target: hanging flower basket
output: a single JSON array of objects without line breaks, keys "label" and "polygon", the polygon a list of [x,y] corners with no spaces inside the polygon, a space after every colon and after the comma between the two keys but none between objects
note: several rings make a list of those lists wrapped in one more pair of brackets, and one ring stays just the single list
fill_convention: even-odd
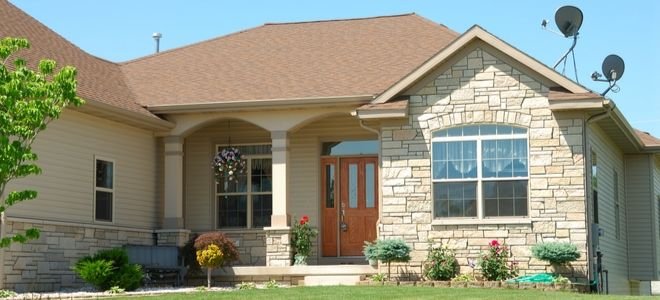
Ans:
[{"label": "hanging flower basket", "polygon": [[228,147],[217,153],[213,159],[213,167],[215,174],[217,182],[224,180],[231,182],[238,182],[238,175],[244,173],[246,168],[246,162],[238,149],[233,147]]}]

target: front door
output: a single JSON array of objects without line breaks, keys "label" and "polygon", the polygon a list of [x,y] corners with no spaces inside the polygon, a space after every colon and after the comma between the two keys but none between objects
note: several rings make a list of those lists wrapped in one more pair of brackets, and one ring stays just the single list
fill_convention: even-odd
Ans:
[{"label": "front door", "polygon": [[362,256],[362,249],[365,241],[373,241],[376,237],[376,224],[378,217],[378,176],[377,157],[331,157],[322,159],[322,195],[323,219],[322,238],[323,244],[322,248],[323,256]]}]

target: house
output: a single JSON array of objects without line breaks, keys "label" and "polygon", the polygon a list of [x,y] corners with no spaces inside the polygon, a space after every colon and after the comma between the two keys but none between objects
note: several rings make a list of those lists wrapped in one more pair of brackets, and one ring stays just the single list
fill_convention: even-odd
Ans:
[{"label": "house", "polygon": [[[15,182],[12,187],[31,186],[40,192],[39,199],[12,207],[5,215],[2,230],[5,234],[31,226],[41,228],[41,239],[3,250],[1,276],[5,288],[19,290],[52,290],[81,284],[69,268],[79,258],[104,248],[133,244],[183,245],[192,233],[222,230],[238,243],[242,265],[282,268],[291,265],[290,226],[293,219],[307,214],[319,232],[310,264],[339,264],[360,258],[363,243],[378,238],[402,238],[413,247],[413,261],[396,272],[419,274],[430,241],[454,248],[464,272],[469,270],[466,260],[477,257],[494,238],[508,246],[523,275],[546,270],[546,264],[531,257],[530,247],[542,241],[558,240],[574,242],[584,254],[573,266],[577,281],[599,278],[596,255],[600,251],[610,293],[650,293],[650,284],[660,278],[660,140],[632,128],[613,101],[585,88],[477,26],[461,34],[414,14],[342,20],[270,24],[122,63],[114,63],[89,55],[9,3],[0,0],[0,36],[27,37],[33,48],[19,54],[33,62],[44,56],[78,67],[79,93],[88,103],[81,108],[69,109],[40,136],[35,145],[44,174]],[[210,165],[215,153],[230,146],[238,148],[246,157],[247,172],[237,180],[217,183]]]}]

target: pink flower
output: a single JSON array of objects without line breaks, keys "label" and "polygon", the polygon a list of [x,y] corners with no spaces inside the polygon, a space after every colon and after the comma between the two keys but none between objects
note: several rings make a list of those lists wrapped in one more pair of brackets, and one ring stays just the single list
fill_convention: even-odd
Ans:
[{"label": "pink flower", "polygon": [[488,244],[492,247],[498,247],[500,245],[498,241],[497,240],[493,240]]}]

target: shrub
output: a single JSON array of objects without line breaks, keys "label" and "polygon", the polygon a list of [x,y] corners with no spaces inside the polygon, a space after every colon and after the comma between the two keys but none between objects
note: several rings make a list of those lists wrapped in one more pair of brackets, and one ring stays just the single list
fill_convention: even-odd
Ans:
[{"label": "shrub", "polygon": [[194,242],[194,246],[195,250],[203,250],[208,246],[212,244],[217,245],[222,253],[224,258],[223,262],[223,266],[239,259],[239,253],[233,241],[225,236],[222,232],[210,232],[199,235]]},{"label": "shrub", "polygon": [[410,258],[411,247],[405,243],[402,239],[386,239],[384,240],[378,240],[375,245],[376,249],[376,256],[381,262],[387,263],[388,267],[388,279],[390,278],[391,272],[391,262],[406,262],[410,261],[411,257]]},{"label": "shrub", "polygon": [[256,284],[253,282],[242,282],[236,286],[239,288],[237,289],[242,290],[251,290],[256,289]]},{"label": "shrub", "polygon": [[211,232],[200,235],[195,241],[194,246],[196,250],[196,259],[198,264],[207,268],[207,287],[211,288],[211,275],[212,269],[223,266],[226,263],[230,261],[237,260],[239,255],[234,243],[221,232]]},{"label": "shrub", "polygon": [[455,277],[459,271],[459,266],[454,253],[452,250],[448,249],[446,245],[442,245],[441,247],[431,248],[430,247],[427,259],[424,265],[424,275],[431,280],[449,280]]},{"label": "shrub", "polygon": [[479,263],[482,270],[482,273],[485,279],[491,281],[499,281],[508,279],[517,276],[517,271],[508,261],[509,253],[507,247],[500,245],[497,240],[494,240],[489,243],[489,250],[484,254],[482,253]]},{"label": "shrub", "polygon": [[100,251],[93,256],[87,256],[82,258],[74,265],[73,269],[76,274],[86,282],[92,285],[97,289],[102,290],[108,290],[115,286],[122,289],[129,290],[135,290],[141,285],[143,277],[143,273],[139,265],[128,263],[128,256],[123,248],[116,248],[114,249],[104,250]]},{"label": "shrub", "polygon": [[376,282],[383,282],[385,279],[385,275],[381,273],[378,273],[370,276],[371,281]]},{"label": "shrub", "polygon": [[532,247],[532,253],[535,258],[545,261],[553,265],[563,265],[574,261],[580,258],[580,253],[575,245],[567,242],[549,242],[538,244]]},{"label": "shrub", "polygon": [[472,282],[476,281],[476,278],[471,274],[460,274],[451,279],[452,282]]}]

